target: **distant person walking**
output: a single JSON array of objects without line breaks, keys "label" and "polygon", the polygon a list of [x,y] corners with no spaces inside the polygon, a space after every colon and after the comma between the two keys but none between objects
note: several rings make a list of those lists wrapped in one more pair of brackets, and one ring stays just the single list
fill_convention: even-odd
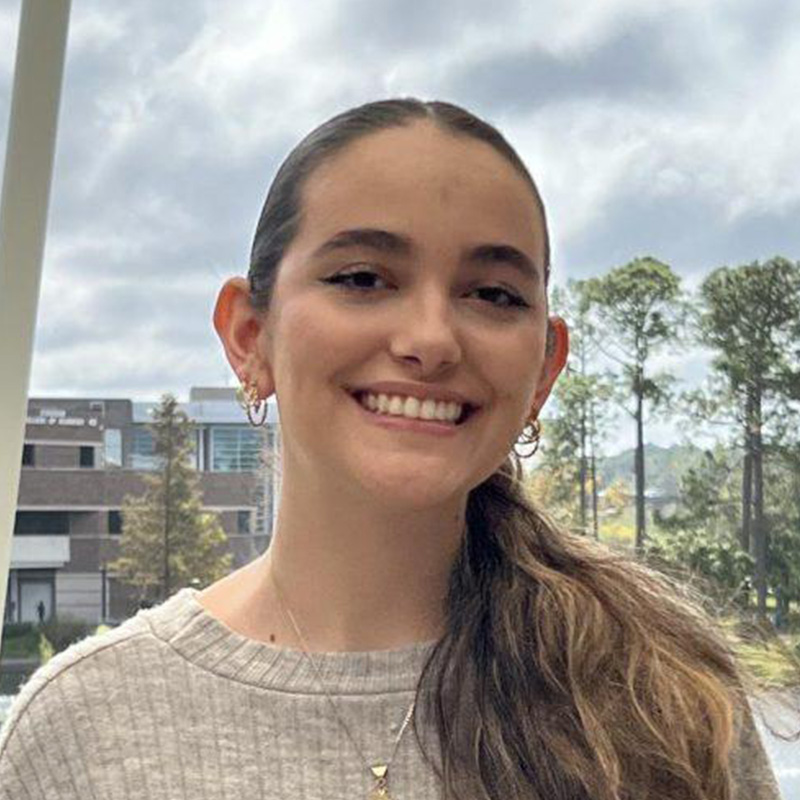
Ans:
[{"label": "distant person walking", "polygon": [[46,608],[44,603],[41,599],[37,605],[37,612],[39,624],[43,623],[45,619]]}]

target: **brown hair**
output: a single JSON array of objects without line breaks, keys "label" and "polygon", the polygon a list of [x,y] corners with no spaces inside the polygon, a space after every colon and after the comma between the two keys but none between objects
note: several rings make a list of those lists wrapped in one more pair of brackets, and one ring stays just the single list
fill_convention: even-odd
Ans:
[{"label": "brown hair", "polygon": [[[737,711],[746,707],[735,663],[726,644],[690,599],[670,580],[631,560],[608,552],[597,544],[559,529],[525,494],[519,458],[512,452],[501,468],[469,493],[463,545],[452,569],[447,603],[448,627],[424,667],[417,689],[420,713],[438,735],[439,761],[427,756],[443,780],[446,797],[561,800],[621,800],[625,798],[671,800],[727,800],[732,790],[728,758],[737,725]],[[303,183],[318,165],[361,136],[426,118],[455,136],[469,136],[492,145],[529,183],[544,221],[545,209],[527,168],[499,131],[462,108],[445,102],[396,99],[368,103],[333,117],[306,136],[284,160],[270,188],[255,234],[249,276],[253,304],[268,309],[279,265],[300,224]],[[546,243],[545,275],[549,277],[549,247]],[[422,746],[420,727],[415,716],[415,733]]]}]

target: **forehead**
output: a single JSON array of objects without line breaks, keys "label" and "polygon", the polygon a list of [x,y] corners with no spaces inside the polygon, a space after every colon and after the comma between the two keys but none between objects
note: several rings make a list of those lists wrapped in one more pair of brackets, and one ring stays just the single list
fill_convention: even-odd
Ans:
[{"label": "forehead", "polygon": [[467,235],[492,240],[504,239],[528,250],[540,265],[543,258],[544,234],[542,218],[530,186],[505,157],[484,142],[443,131],[429,120],[365,135],[320,165],[307,180],[302,193],[302,216],[299,237],[311,242],[345,228],[372,225],[405,232],[411,235],[429,233],[441,239],[445,232],[462,239]]}]

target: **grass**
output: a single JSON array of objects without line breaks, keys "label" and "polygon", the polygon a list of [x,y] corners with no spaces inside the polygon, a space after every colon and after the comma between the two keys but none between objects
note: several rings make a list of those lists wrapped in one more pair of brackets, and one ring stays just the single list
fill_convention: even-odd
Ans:
[{"label": "grass", "polygon": [[[736,631],[742,621],[738,618],[732,617],[722,621],[722,626],[734,641],[734,650],[743,667],[764,690],[800,686],[800,632],[781,635],[780,642],[766,638],[741,638]],[[635,521],[632,509],[625,509],[621,514],[603,519],[600,528],[600,540],[613,548],[632,550],[635,540]],[[774,612],[776,599],[770,594],[767,599],[767,611]],[[790,627],[796,631],[800,631],[797,619],[790,621]],[[652,529],[653,522],[648,519],[648,528]]]},{"label": "grass", "polygon": [[[800,661],[796,656],[792,657],[776,644],[772,642],[763,643],[741,642],[735,647],[737,655],[745,667],[753,676],[762,688],[768,689],[800,686]],[[790,651],[797,648],[800,643],[800,636],[786,637],[790,641],[784,641]]]},{"label": "grass", "polygon": [[34,630],[22,635],[11,637],[3,637],[2,646],[2,658],[27,658],[38,657],[39,653],[39,640],[40,636],[39,632]]}]

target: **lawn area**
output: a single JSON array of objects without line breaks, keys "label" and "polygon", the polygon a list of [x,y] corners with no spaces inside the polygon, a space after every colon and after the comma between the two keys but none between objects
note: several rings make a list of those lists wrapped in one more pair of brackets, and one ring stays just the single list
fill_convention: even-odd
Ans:
[{"label": "lawn area", "polygon": [[37,630],[32,630],[21,635],[9,636],[3,636],[2,647],[2,658],[21,658],[38,657],[39,653],[38,649],[40,634]]},{"label": "lawn area", "polygon": [[[800,686],[800,659],[786,655],[784,651],[774,644],[741,643],[736,646],[736,653],[747,670],[750,671],[761,687],[767,689]],[[800,636],[794,636],[792,641],[792,637],[787,637],[790,651],[794,646],[795,652],[800,644]]]}]

